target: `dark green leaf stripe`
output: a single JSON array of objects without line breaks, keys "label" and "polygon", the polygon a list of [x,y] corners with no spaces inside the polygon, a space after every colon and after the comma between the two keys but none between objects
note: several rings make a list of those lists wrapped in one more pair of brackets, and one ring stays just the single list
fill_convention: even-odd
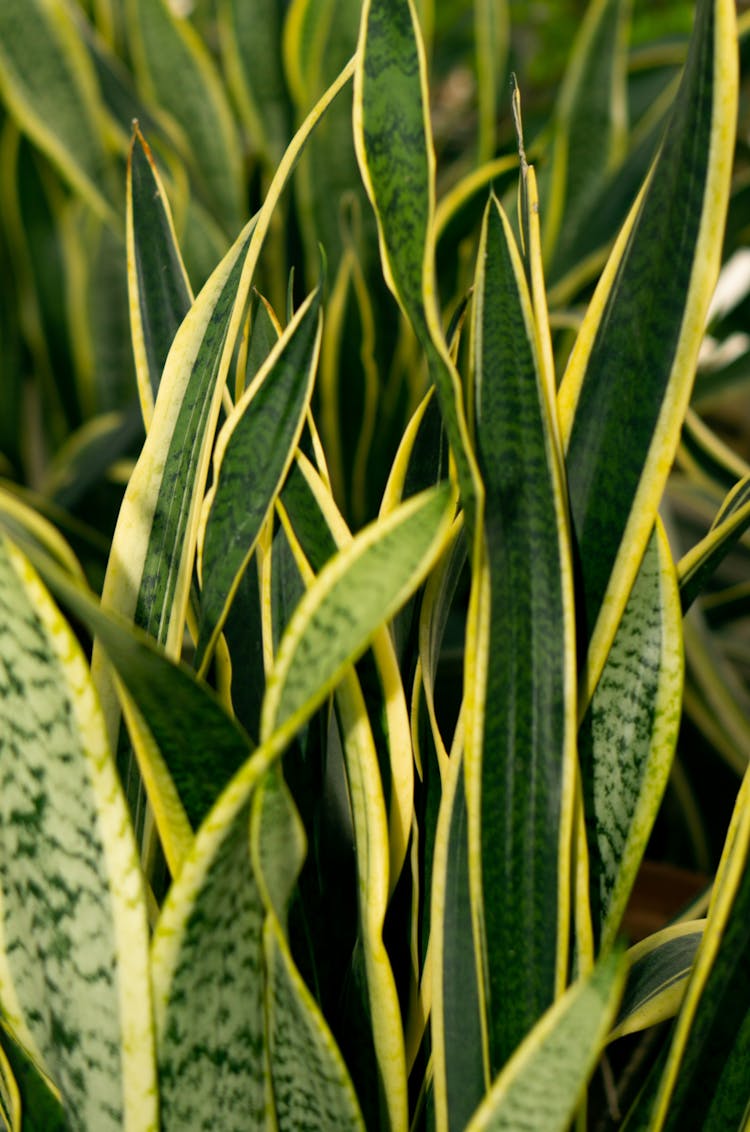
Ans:
[{"label": "dark green leaf stripe", "polygon": [[476,1115],[466,1127],[467,1132],[567,1132],[584,1087],[599,1057],[622,991],[625,975],[625,962],[621,952],[610,952],[602,958],[588,977],[575,983],[546,1015],[532,1032],[495,1083]]},{"label": "dark green leaf stripe", "polygon": [[208,516],[200,555],[202,584],[199,638],[195,666],[202,668],[209,657],[241,574],[251,555],[297,447],[312,392],[321,333],[320,293],[317,289],[302,306],[218,436],[215,453],[213,485],[207,502]]},{"label": "dark green leaf stripe", "polygon": [[652,535],[601,677],[579,732],[579,752],[588,830],[592,917],[596,942],[606,949],[614,940],[668,780],[681,719],[683,672],[681,617],[673,559],[661,524]]},{"label": "dark green leaf stripe", "polygon": [[329,1129],[363,1132],[365,1127],[358,1101],[345,1065],[321,1014],[293,964],[277,922],[269,917],[264,930],[264,953],[268,977],[269,1051],[274,1100],[279,1132],[322,1132]]},{"label": "dark green leaf stripe", "polygon": [[[118,1131],[129,1122],[142,1129],[156,1129],[156,1092],[148,988],[146,912],[135,843],[87,667],[77,642],[26,560],[4,537],[0,542],[0,822],[0,891],[2,934],[0,993],[5,1017],[20,1042],[41,1062],[59,1087],[71,1128]],[[141,988],[137,997],[122,993],[125,986]]]},{"label": "dark green leaf stripe", "polygon": [[128,165],[127,220],[128,272],[132,335],[142,409],[146,423],[150,423],[155,399],[168,353],[178,328],[189,311],[193,297],[177,243],[168,202],[149,146],[136,125],[132,140]]},{"label": "dark green leaf stripe", "polygon": [[451,490],[447,485],[417,495],[388,516],[368,526],[325,567],[299,605],[281,643],[274,670],[269,678],[262,720],[262,736],[266,737],[277,727],[303,711],[306,715],[323,701],[345,669],[361,655],[377,629],[392,616],[422,580],[444,546],[453,507]]},{"label": "dark green leaf stripe", "polygon": [[467,799],[481,798],[481,876],[489,993],[490,1057],[496,1074],[542,1012],[551,1004],[564,979],[568,935],[567,876],[560,863],[567,856],[571,827],[572,756],[575,732],[572,579],[556,453],[537,361],[531,309],[522,268],[506,218],[493,199],[486,212],[475,284],[474,379],[477,458],[486,489],[485,530],[488,579],[487,643],[477,667],[477,681],[482,681],[483,731],[479,750],[466,734]]},{"label": "dark green leaf stripe", "polygon": [[0,10],[0,94],[21,127],[60,170],[66,179],[100,215],[113,219],[114,182],[112,161],[104,142],[106,119],[100,100],[94,71],[70,15],[62,5],[51,5],[40,0],[3,0]]},{"label": "dark green leaf stripe", "polygon": [[567,452],[568,485],[581,582],[579,634],[582,652],[589,642],[589,662],[585,690],[591,694],[651,530],[686,409],[707,309],[719,267],[721,234],[734,148],[737,76],[734,6],[730,0],[702,0],[698,7],[688,62],[659,156],[646,187],[617,244],[589,310],[560,389],[560,411]]}]

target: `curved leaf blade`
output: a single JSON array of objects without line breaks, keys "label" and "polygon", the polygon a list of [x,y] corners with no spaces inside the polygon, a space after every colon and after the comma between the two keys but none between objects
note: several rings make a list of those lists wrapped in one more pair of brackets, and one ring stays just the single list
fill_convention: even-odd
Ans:
[{"label": "curved leaf blade", "polygon": [[262,716],[262,737],[268,736],[275,728],[295,718],[305,719],[326,697],[344,671],[362,653],[378,627],[388,620],[421,582],[445,545],[453,504],[451,489],[446,485],[417,495],[386,517],[364,529],[326,565],[297,608],[283,638],[267,687]]},{"label": "curved leaf blade", "polygon": [[63,5],[46,3],[41,0],[6,0],[0,10],[0,93],[20,126],[52,161],[65,178],[99,215],[111,222],[115,221],[113,163],[107,147],[107,119],[100,99],[96,75],[70,15]]},{"label": "curved leaf blade", "polygon": [[624,992],[610,1040],[645,1029],[674,1016],[680,1007],[696,953],[703,936],[705,920],[683,922],[669,927],[641,941],[627,951],[629,968]]}]

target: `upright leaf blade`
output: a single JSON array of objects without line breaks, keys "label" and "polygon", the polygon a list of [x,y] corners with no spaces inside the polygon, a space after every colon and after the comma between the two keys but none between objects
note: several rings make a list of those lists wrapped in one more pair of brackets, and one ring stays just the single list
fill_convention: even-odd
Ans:
[{"label": "upright leaf blade", "polygon": [[472,672],[465,754],[470,850],[482,858],[472,883],[481,885],[488,992],[488,1025],[493,1076],[566,983],[569,924],[569,872],[575,757],[575,656],[571,558],[555,432],[537,356],[534,320],[523,270],[507,220],[494,199],[486,211],[475,282],[474,377],[477,456],[485,487],[486,602],[476,638],[468,631],[467,653]]},{"label": "upright leaf blade", "polygon": [[603,950],[613,943],[669,777],[681,718],[683,674],[681,616],[674,566],[664,530],[659,522],[651,538],[599,682],[578,736],[584,796],[589,822],[589,855],[591,871],[591,900],[595,934]]},{"label": "upright leaf blade", "polygon": [[407,315],[426,354],[432,379],[436,384],[446,430],[455,458],[468,528],[473,532],[476,507],[481,506],[482,489],[474,461],[466,424],[460,380],[445,343],[438,310],[435,274],[434,157],[429,113],[425,54],[416,13],[410,0],[369,0],[363,5],[354,96],[354,133],[361,174],[376,213],[383,268],[387,283]]},{"label": "upright leaf blade", "polygon": [[601,959],[590,975],[574,984],[540,1021],[516,1053],[467,1127],[466,1132],[509,1132],[522,1128],[533,1128],[539,1132],[564,1132],[569,1127],[584,1087],[601,1052],[621,995],[625,973],[623,958],[620,952],[611,952]]},{"label": "upright leaf blade", "polygon": [[127,211],[128,285],[132,342],[141,407],[145,424],[149,426],[153,413],[153,406],[171,344],[193,301],[193,296],[175,235],[168,200],[151,151],[137,125],[133,133],[128,165],[127,194]]},{"label": "upright leaf blade", "polygon": [[651,530],[687,406],[706,314],[718,271],[733,154],[737,96],[737,68],[734,5],[728,0],[702,0],[697,12],[689,58],[663,144],[650,176],[617,242],[588,311],[569,362],[559,396],[574,533],[581,576],[580,650],[589,645],[582,700],[589,699],[600,673]]},{"label": "upright leaf blade", "polygon": [[248,561],[288,469],[301,434],[312,391],[321,336],[320,289],[303,304],[219,434],[215,450],[213,484],[205,505],[207,516],[200,556],[202,583],[200,621],[196,665],[201,668],[213,648],[241,573]]}]

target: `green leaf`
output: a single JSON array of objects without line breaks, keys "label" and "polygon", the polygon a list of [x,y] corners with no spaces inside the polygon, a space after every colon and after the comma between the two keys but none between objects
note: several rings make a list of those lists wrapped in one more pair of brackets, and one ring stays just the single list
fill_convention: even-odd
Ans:
[{"label": "green leaf", "polygon": [[486,492],[485,517],[486,575],[482,582],[482,609],[476,636],[467,635],[467,730],[465,759],[472,883],[482,895],[483,946],[488,981],[487,1010],[492,1073],[497,1073],[531,1027],[565,985],[568,961],[570,875],[567,865],[572,828],[576,717],[574,624],[570,551],[554,429],[537,357],[535,325],[523,269],[507,219],[494,199],[485,213],[474,292],[474,386],[477,457]]},{"label": "green leaf", "polygon": [[267,0],[255,0],[250,4],[234,0],[219,0],[217,25],[227,81],[248,135],[252,150],[258,151],[266,164],[272,169],[281,158],[289,136],[290,107],[281,62],[280,10],[276,4]]},{"label": "green leaf", "polygon": [[746,775],[740,788],[717,874],[702,940],[675,1027],[671,1048],[651,1116],[651,1126],[655,1131],[693,1126],[717,1132],[721,1129],[744,1127],[748,1102],[747,1059],[750,1049],[750,897],[750,810],[748,806],[750,776]]},{"label": "green leaf", "polygon": [[674,567],[663,526],[659,522],[650,540],[601,677],[578,735],[585,810],[587,814],[592,908],[595,936],[604,951],[613,944],[667,784],[681,720],[683,673],[681,614]]},{"label": "green leaf", "polygon": [[3,926],[0,959],[0,994],[5,1018],[15,1037],[59,1086],[65,1111],[76,1125],[116,1130],[128,1122],[142,1129],[157,1127],[157,1103],[147,955],[146,909],[135,844],[88,669],[75,638],[26,559],[4,536],[0,542],[2,613],[3,696],[0,726],[3,734],[0,893]]},{"label": "green leaf", "polygon": [[[19,1090],[22,1116],[21,1132],[69,1132],[70,1127],[67,1121],[58,1095],[49,1081],[45,1079],[40,1070],[15,1041],[5,1031],[0,1031],[0,1043],[14,1075]],[[17,1132],[18,1124],[12,1130]]]},{"label": "green leaf", "polygon": [[606,177],[623,158],[627,133],[626,49],[631,0],[595,0],[588,6],[571,54],[557,104],[552,146],[549,194],[545,199],[545,258],[551,260],[550,278],[555,279],[570,266],[570,250],[580,229],[590,222],[590,210]]},{"label": "green leaf", "polygon": [[136,124],[133,134],[128,165],[127,197],[128,284],[130,304],[131,332],[139,392],[144,420],[148,426],[153,414],[153,405],[170,348],[177,330],[189,311],[193,296],[177,242],[167,197],[150,149]]},{"label": "green leaf", "polygon": [[736,484],[725,500],[708,534],[681,559],[678,565],[678,573],[683,614],[687,610],[698,595],[703,591],[720,564],[750,525],[750,476]]},{"label": "green leaf", "polygon": [[621,233],[588,310],[560,388],[559,403],[566,458],[574,538],[581,571],[580,646],[589,650],[581,696],[585,704],[595,687],[650,533],[685,415],[708,306],[717,276],[733,155],[737,91],[737,69],[734,6],[727,0],[705,0],[698,7],[689,58],[664,141],[653,170]]},{"label": "green leaf", "polygon": [[481,507],[482,488],[473,459],[464,412],[461,382],[444,340],[438,308],[435,274],[434,165],[425,56],[417,19],[411,0],[368,0],[363,4],[354,93],[354,133],[361,174],[376,214],[385,279],[409,319],[427,357],[431,377],[437,387],[442,415],[456,464],[468,529],[474,533],[476,507]]},{"label": "green leaf", "polygon": [[[408,1118],[408,1095],[404,1041],[399,1000],[390,958],[384,943],[383,935],[390,888],[398,877],[390,874],[388,823],[382,778],[364,696],[356,675],[349,670],[336,691],[336,707],[342,736],[355,842],[359,892],[366,893],[366,899],[360,901],[359,920],[370,1017],[382,1101],[381,1124],[395,1130],[406,1127]],[[407,829],[400,831],[403,850],[397,863],[399,870],[406,850]]]},{"label": "green leaf", "polygon": [[[77,573],[70,577],[60,570],[43,543],[42,552],[34,539],[37,524],[32,525],[31,536],[17,517],[10,522],[4,513],[1,524],[15,536],[18,531],[27,555],[55,595],[99,641],[123,685],[133,709],[137,704],[137,718],[127,722],[148,730],[144,741],[153,743],[144,750],[135,735],[134,740],[141,773],[172,874],[177,874],[182,857],[192,843],[192,832],[204,818],[227,782],[244,762],[252,749],[251,742],[189,668],[170,661],[150,637],[103,609]],[[5,501],[0,494],[0,509],[5,510]],[[205,751],[211,750],[211,760],[205,759]]]},{"label": "green leaf", "polygon": [[108,121],[101,102],[94,70],[71,17],[63,4],[51,4],[42,0],[4,0],[0,10],[0,94],[21,128],[50,159],[63,176],[97,213],[111,223],[115,223],[113,162],[108,149]]},{"label": "green leaf", "polygon": [[325,699],[347,667],[359,657],[378,628],[393,615],[423,579],[445,545],[453,501],[448,485],[419,494],[386,517],[368,526],[324,568],[299,605],[284,636],[269,680],[263,710],[261,735],[265,737],[281,724],[298,717],[300,723]]},{"label": "green leaf", "polygon": [[165,1132],[214,1129],[220,1111],[222,1132],[245,1132],[248,1127],[264,1128],[267,1101],[263,979],[263,924],[266,910],[253,873],[250,856],[249,815],[254,790],[282,747],[260,749],[226,789],[196,835],[194,845],[166,898],[152,941],[152,964],[159,1075],[161,1129]]},{"label": "green leaf", "polygon": [[610,1040],[648,1028],[674,1016],[680,1007],[696,953],[703,936],[706,921],[700,920],[675,924],[642,940],[628,951],[628,976]]},{"label": "green leaf", "polygon": [[313,387],[322,327],[320,288],[302,305],[219,433],[215,449],[213,482],[204,507],[207,516],[199,559],[202,582],[199,638],[196,653],[196,668],[205,669],[240,577],[253,551],[289,467],[300,438]]},{"label": "green leaf", "polygon": [[621,995],[625,976],[625,961],[621,953],[616,951],[603,956],[589,976],[576,982],[543,1017],[520,1047],[492,1087],[487,1097],[467,1127],[465,1132],[509,1132],[522,1128],[534,1128],[535,1132],[565,1132],[569,1127],[585,1085],[599,1057]]},{"label": "green leaf", "polygon": [[241,149],[238,133],[219,73],[204,43],[187,19],[175,17],[165,0],[128,0],[125,6],[130,46],[140,87],[146,95],[169,114],[178,127],[174,134],[178,147],[195,175],[199,187],[226,231],[237,231],[245,211]]},{"label": "green leaf", "polygon": [[[180,652],[192,572],[199,511],[228,362],[227,345],[231,325],[237,324],[238,287],[255,224],[254,220],[247,225],[202,290],[175,337],[166,364],[154,416],[140,456],[126,489],[112,544],[102,595],[103,607],[131,620],[165,646],[170,656]],[[115,746],[119,714],[112,685],[95,641],[92,667],[105,712],[111,741]]]},{"label": "green leaf", "polygon": [[434,851],[431,902],[431,966],[429,970],[432,992],[431,1034],[434,1069],[435,1124],[439,1132],[462,1132],[486,1092],[488,1081],[488,1067],[485,1062],[485,1040],[472,927],[472,903],[470,895],[468,825],[462,754],[455,746],[450,759],[450,769],[440,806]]},{"label": "green leaf", "polygon": [[313,999],[293,965],[277,923],[269,918],[264,929],[264,955],[268,977],[269,1052],[274,1099],[279,1132],[296,1132],[301,1128],[364,1131],[365,1127],[356,1094],[341,1056]]}]

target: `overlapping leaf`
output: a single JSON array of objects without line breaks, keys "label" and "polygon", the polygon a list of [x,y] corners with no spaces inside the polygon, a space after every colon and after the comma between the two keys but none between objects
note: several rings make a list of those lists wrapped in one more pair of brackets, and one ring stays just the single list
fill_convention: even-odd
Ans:
[{"label": "overlapping leaf", "polygon": [[65,1110],[78,1125],[118,1130],[126,1123],[145,1130],[157,1128],[152,1022],[149,1009],[146,913],[136,847],[86,663],[71,632],[26,559],[3,537],[0,549],[3,613],[3,817],[0,823],[4,845],[0,877],[3,918],[0,990],[5,1018],[18,1039],[57,1082]]},{"label": "overlapping leaf", "polygon": [[587,313],[560,389],[560,407],[575,541],[581,574],[579,631],[582,651],[589,645],[582,697],[587,700],[596,684],[650,533],[686,410],[706,314],[717,275],[733,154],[737,91],[737,67],[733,4],[706,0],[698,6],[690,54],[664,142],[650,176],[622,230]]}]

